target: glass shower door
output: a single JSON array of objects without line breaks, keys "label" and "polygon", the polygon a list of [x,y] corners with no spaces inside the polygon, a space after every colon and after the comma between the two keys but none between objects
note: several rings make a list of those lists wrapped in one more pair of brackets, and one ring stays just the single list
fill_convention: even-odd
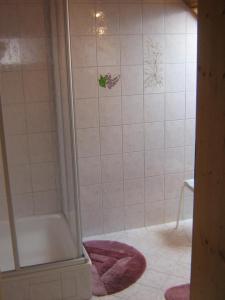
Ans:
[{"label": "glass shower door", "polygon": [[[13,215],[18,253],[19,267],[23,267],[73,259],[82,256],[79,224],[77,180],[76,175],[75,139],[73,131],[73,114],[70,73],[68,52],[69,42],[67,38],[66,1],[50,0],[49,1],[27,2],[22,1],[15,4],[0,4],[0,12],[5,11],[1,16],[4,20],[6,32],[0,31],[0,61],[2,106],[6,141],[6,149],[13,208]],[[7,19],[10,13],[11,19]]]}]

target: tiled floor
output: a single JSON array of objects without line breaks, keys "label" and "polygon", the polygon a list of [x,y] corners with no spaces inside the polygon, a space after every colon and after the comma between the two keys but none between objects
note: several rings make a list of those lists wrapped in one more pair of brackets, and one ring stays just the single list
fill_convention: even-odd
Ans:
[{"label": "tiled floor", "polygon": [[127,299],[132,300],[163,300],[165,290],[172,286],[190,282],[191,247],[192,231],[192,220],[181,221],[179,230],[175,230],[175,223],[172,223],[144,228],[97,236],[88,238],[89,239],[108,239],[123,242],[133,246],[140,250],[145,255],[147,262],[147,269],[140,279],[133,285],[127,289],[119,293],[109,296],[99,298],[97,297],[92,297],[92,300],[100,299],[103,300],[123,300]]}]

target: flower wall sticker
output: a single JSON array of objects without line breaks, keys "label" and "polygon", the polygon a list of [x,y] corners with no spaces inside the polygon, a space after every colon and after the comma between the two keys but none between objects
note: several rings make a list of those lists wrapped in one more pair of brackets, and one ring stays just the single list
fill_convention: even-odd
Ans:
[{"label": "flower wall sticker", "polygon": [[145,77],[144,81],[145,87],[146,88],[155,89],[159,89],[163,87],[164,83],[164,78],[163,57],[163,46],[160,40],[155,39],[150,37],[151,38],[147,37],[144,41],[144,49]]},{"label": "flower wall sticker", "polygon": [[109,73],[105,75],[102,75],[101,73],[99,80],[98,78],[99,85],[100,87],[105,88],[111,89],[112,88],[117,84],[120,78],[120,75],[117,75],[113,76]]}]

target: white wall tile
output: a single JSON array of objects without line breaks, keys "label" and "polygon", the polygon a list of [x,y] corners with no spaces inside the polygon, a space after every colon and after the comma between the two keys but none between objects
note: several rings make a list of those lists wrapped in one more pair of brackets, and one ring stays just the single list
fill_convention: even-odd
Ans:
[{"label": "white wall tile", "polygon": [[189,34],[187,35],[186,36],[186,62],[195,62],[196,64],[197,58],[197,34]]},{"label": "white wall tile", "polygon": [[145,222],[144,221],[144,209],[143,205],[139,204],[135,204],[137,205],[130,205],[125,207],[125,228],[128,229],[134,228],[143,227]]},{"label": "white wall tile", "polygon": [[28,140],[26,135],[17,135],[13,136],[8,136],[6,141],[7,145],[7,148],[8,162],[10,165],[23,164],[27,164],[30,162],[29,161]]},{"label": "white wall tile", "polygon": [[125,227],[124,213],[124,209],[120,207],[115,207],[117,208],[104,209],[103,219],[104,225],[104,233],[114,232],[123,230]]},{"label": "white wall tile", "polygon": [[186,91],[188,92],[192,92],[196,91],[197,79],[197,68],[196,63],[187,63],[186,66]]},{"label": "white wall tile", "polygon": [[32,179],[32,185],[33,191],[44,191],[51,190],[56,188],[56,165],[53,163],[39,163],[37,164],[33,164],[31,165]]},{"label": "white wall tile", "polygon": [[57,157],[57,145],[55,141],[53,133],[48,132],[50,133],[40,133],[28,135],[29,148],[29,152],[30,158],[31,163],[48,162],[56,161]]},{"label": "white wall tile", "polygon": [[164,5],[160,3],[149,3],[143,5],[143,30],[144,34],[159,33],[164,33]]},{"label": "white wall tile", "polygon": [[39,37],[41,38],[34,38],[31,37],[27,38],[20,38],[20,50],[22,66],[24,70],[39,70],[47,67],[48,61],[48,54],[47,45],[48,41],[47,37],[45,38]]},{"label": "white wall tile", "polygon": [[165,217],[164,222],[166,222],[166,223],[174,221],[177,217],[179,202],[179,198],[175,199],[165,200]]},{"label": "white wall tile", "polygon": [[22,73],[19,71],[13,71],[11,72],[2,72],[2,102],[6,104],[15,103],[19,103],[24,102],[23,84],[22,77]]},{"label": "white wall tile", "polygon": [[101,185],[99,184],[95,185],[83,186],[80,187],[80,199],[81,209],[82,211],[90,209],[90,210],[99,209],[102,205],[102,196]]},{"label": "white wall tile", "polygon": [[124,167],[124,178],[127,179],[136,178],[140,178],[144,177],[144,152],[132,152],[128,153],[124,153],[123,157]]},{"label": "white wall tile", "polygon": [[15,3],[9,3],[12,5],[8,5],[7,0],[6,3],[1,3],[0,14],[0,37],[3,38],[9,38],[18,37],[20,32],[19,31],[19,23],[18,6],[14,4],[17,4]]},{"label": "white wall tile", "polygon": [[190,13],[187,13],[187,17],[186,15],[187,19],[186,18],[187,25],[186,32],[190,34],[197,34],[197,27],[198,23],[197,22],[197,18],[194,14]]},{"label": "white wall tile", "polygon": [[59,192],[55,190],[50,191],[38,192],[37,192],[33,194],[33,198],[35,209],[35,214],[39,215],[46,214],[58,213],[61,209],[60,202],[61,199],[60,198],[61,196]]},{"label": "white wall tile", "polygon": [[99,129],[97,128],[87,128],[85,129],[78,129],[77,132],[77,137],[78,153],[79,157],[97,156],[100,155],[100,144]]},{"label": "white wall tile", "polygon": [[123,155],[118,154],[116,155],[105,155],[101,157],[101,163],[102,181],[103,183],[106,182],[121,181],[123,176],[122,156]]},{"label": "white wall tile", "polygon": [[90,35],[94,35],[95,33],[95,5],[91,3],[87,3],[83,4],[79,3],[71,3],[70,6],[70,18],[71,26],[70,24],[71,29],[71,33],[72,35],[77,34]]},{"label": "white wall tile", "polygon": [[171,4],[166,4],[165,19],[165,27],[166,33],[185,33],[186,31],[186,15],[187,15],[186,11],[185,4],[173,3],[175,4],[169,3]]},{"label": "white wall tile", "polygon": [[81,128],[98,127],[99,125],[99,116],[98,99],[85,99],[81,100],[77,100],[75,101],[76,125],[77,128]]},{"label": "white wall tile", "polygon": [[164,171],[164,150],[162,149],[153,149],[155,150],[147,151],[145,153],[145,175],[146,177],[158,175],[162,175]]},{"label": "white wall tile", "polygon": [[193,92],[187,92],[186,95],[186,118],[195,118],[196,116],[196,91],[191,91]]},{"label": "white wall tile", "polygon": [[100,124],[101,126],[120,125],[121,123],[121,98],[119,97],[107,97],[103,98],[100,98],[99,102],[100,118]]},{"label": "white wall tile", "polygon": [[96,156],[97,157],[81,158],[79,160],[79,172],[80,184],[83,185],[91,185],[95,184],[100,183],[101,176],[100,161],[100,157]]},{"label": "white wall tile", "polygon": [[141,179],[137,179],[127,180],[124,181],[124,193],[125,205],[131,205],[140,203],[144,203],[144,180],[142,177]]},{"label": "white wall tile", "polygon": [[185,144],[186,146],[195,145],[195,138],[196,124],[195,119],[186,119],[185,124]]},{"label": "white wall tile", "polygon": [[25,193],[27,194],[15,195],[13,197],[13,205],[16,217],[20,218],[21,217],[25,217],[30,216],[34,214],[34,206],[32,193]]},{"label": "white wall tile", "polygon": [[95,66],[97,65],[97,61],[96,57],[97,53],[96,44],[96,38],[92,36],[73,36],[71,39],[71,47],[72,51],[71,52],[72,56],[72,60],[73,66],[80,67],[88,67]]},{"label": "white wall tile", "polygon": [[181,92],[183,93],[167,93],[166,96],[166,116],[166,120],[179,120],[184,119],[185,115],[185,93]]},{"label": "white wall tile", "polygon": [[166,121],[165,128],[165,137],[166,147],[179,147],[184,146],[184,120],[179,120],[175,121]]},{"label": "white wall tile", "polygon": [[145,225],[148,226],[159,224],[162,224],[164,221],[164,217],[165,205],[164,201],[157,201],[145,205]]},{"label": "white wall tile", "polygon": [[106,36],[102,35],[104,36],[99,36],[97,40],[97,51],[98,65],[101,66],[113,66],[120,65],[120,40],[119,36]]},{"label": "white wall tile", "polygon": [[123,120],[123,124],[126,124],[139,123],[143,122],[143,95],[137,95],[133,96],[123,96],[122,99],[122,108]]},{"label": "white wall tile", "polygon": [[166,35],[166,39],[165,50],[166,48],[165,55],[165,62],[168,63],[185,63],[186,45],[185,34],[178,34],[180,35],[174,34],[169,34],[171,35]]},{"label": "white wall tile", "polygon": [[144,98],[144,121],[147,122],[152,122],[163,121],[164,119],[164,94],[152,94],[150,95],[145,95]]},{"label": "white wall tile", "polygon": [[185,64],[167,64],[166,67],[166,92],[184,92],[185,90]]},{"label": "white wall tile", "polygon": [[82,212],[82,226],[83,236],[90,236],[100,234],[104,233],[103,232],[103,213],[102,209],[96,208],[94,209],[90,208],[92,209],[87,209],[83,211]]},{"label": "white wall tile", "polygon": [[165,154],[165,173],[172,173],[183,172],[184,170],[184,148],[182,147],[178,147],[180,148],[170,148],[166,149]]},{"label": "white wall tile", "polygon": [[122,95],[128,95],[143,94],[143,66],[139,65],[137,66],[123,66],[121,67],[122,77]]},{"label": "white wall tile", "polygon": [[128,5],[124,4],[120,4],[120,33],[123,34],[138,34],[142,33],[142,13],[141,4],[130,4]]},{"label": "white wall tile", "polygon": [[86,68],[79,68],[73,69],[74,80],[75,98],[94,98],[98,96],[97,76],[97,68],[93,67],[90,67]]},{"label": "white wall tile", "polygon": [[44,8],[42,4],[34,3],[21,3],[23,4],[18,7],[19,10],[20,30],[22,36],[25,37],[33,37],[31,38],[38,37],[44,37],[48,35],[47,28],[45,25],[45,21]]},{"label": "white wall tile", "polygon": [[108,127],[100,127],[100,131],[101,147],[101,153],[102,155],[107,154],[113,154],[122,153],[122,127],[120,126],[110,126]]},{"label": "white wall tile", "polygon": [[123,198],[123,182],[113,182],[111,183],[106,183],[102,184],[102,196],[103,208],[108,208],[119,207],[123,206],[124,203]]},{"label": "white wall tile", "polygon": [[180,197],[182,188],[184,183],[184,174],[182,173],[178,173],[176,174],[169,174],[165,175],[165,199],[171,199],[178,198]]},{"label": "white wall tile", "polygon": [[146,177],[145,180],[145,203],[158,201],[162,201],[164,198],[164,176],[154,176],[150,177]]},{"label": "white wall tile", "polygon": [[49,101],[50,99],[49,80],[48,75],[49,77],[47,70],[26,70],[28,71],[23,71],[23,83],[25,96],[25,100],[28,102],[38,102]]},{"label": "white wall tile", "polygon": [[185,149],[185,171],[192,171],[194,170],[195,158],[195,147],[193,146],[186,146]]},{"label": "white wall tile", "polygon": [[52,103],[44,102],[36,102],[32,103],[29,103],[26,105],[27,119],[28,132],[31,133],[37,133],[54,130],[53,129],[54,126],[53,121],[53,115],[54,117]]},{"label": "white wall tile", "polygon": [[128,152],[139,151],[144,150],[144,125],[142,124],[133,124],[129,125],[124,125],[123,128],[123,150],[124,152]]},{"label": "white wall tile", "polygon": [[151,123],[145,123],[145,150],[148,150],[162,148],[164,147],[164,122],[153,122]]},{"label": "white wall tile", "polygon": [[96,16],[96,31],[99,35],[103,33],[104,31],[104,35],[113,34],[118,34],[119,32],[119,7],[118,3],[107,3],[103,1],[102,3],[97,3]]},{"label": "white wall tile", "polygon": [[31,172],[30,165],[20,165],[16,166],[16,165],[11,169],[10,167],[10,175],[12,191],[13,194],[21,194],[28,193],[32,192],[31,177]]},{"label": "white wall tile", "polygon": [[5,129],[6,134],[22,134],[26,133],[26,121],[25,106],[22,102],[21,104],[10,104],[3,108],[4,123]]},{"label": "white wall tile", "polygon": [[121,38],[121,65],[141,65],[143,62],[143,58],[142,35],[122,35]]}]

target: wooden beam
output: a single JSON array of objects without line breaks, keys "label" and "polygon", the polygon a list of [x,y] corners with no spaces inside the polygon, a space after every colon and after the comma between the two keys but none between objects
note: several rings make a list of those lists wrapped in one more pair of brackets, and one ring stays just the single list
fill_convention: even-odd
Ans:
[{"label": "wooden beam", "polygon": [[193,245],[192,275],[191,284],[191,300],[225,300],[225,0],[219,0],[215,1],[209,0],[199,0],[199,23],[198,69],[197,126],[195,189],[194,220]]}]

